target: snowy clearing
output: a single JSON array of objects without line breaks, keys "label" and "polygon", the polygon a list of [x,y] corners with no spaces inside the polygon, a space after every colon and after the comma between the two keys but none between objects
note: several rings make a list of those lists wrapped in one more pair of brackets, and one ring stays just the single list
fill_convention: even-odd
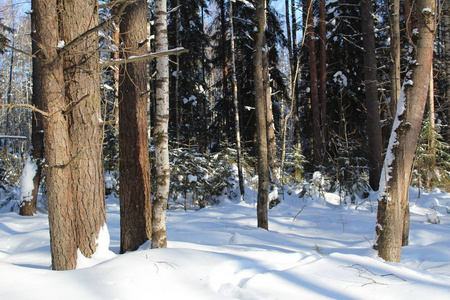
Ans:
[{"label": "snowy clearing", "polygon": [[[256,193],[247,189],[246,202],[224,202],[217,206],[185,212],[177,209],[168,210],[168,249],[148,250],[149,242],[137,251],[119,255],[119,200],[110,197],[107,202],[108,228],[111,238],[110,251],[103,251],[104,257],[95,257],[95,266],[69,271],[51,271],[47,214],[40,213],[33,217],[21,217],[15,213],[1,211],[0,216],[0,287],[2,299],[149,299],[291,299],[426,299],[450,299],[450,214],[450,194],[438,192],[423,194],[417,199],[417,190],[412,190],[410,246],[404,247],[401,263],[387,263],[378,258],[371,246],[376,218],[376,193],[363,203],[342,205],[335,194],[326,194],[327,200],[308,196],[300,199],[295,191],[277,206],[269,211],[269,231],[256,228]],[[431,224],[426,218],[437,220],[439,224]],[[294,218],[306,203],[300,214]]]}]

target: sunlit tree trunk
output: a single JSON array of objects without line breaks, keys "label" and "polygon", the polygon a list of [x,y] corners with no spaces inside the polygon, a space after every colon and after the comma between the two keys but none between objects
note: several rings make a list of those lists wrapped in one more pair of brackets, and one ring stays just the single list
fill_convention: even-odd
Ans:
[{"label": "sunlit tree trunk", "polygon": [[72,220],[76,230],[76,242],[78,248],[84,256],[90,258],[97,248],[97,240],[102,229],[106,225],[105,196],[102,153],[103,129],[100,125],[101,110],[99,62],[98,45],[98,34],[90,34],[69,45],[73,41],[81,35],[98,24],[98,1],[94,0],[77,1],[73,0],[59,1],[60,31],[60,41],[64,41],[65,45],[61,53],[64,59],[64,71],[66,104],[65,115],[69,122],[69,132],[71,144],[71,158],[70,167],[72,171],[72,186],[76,218]]},{"label": "sunlit tree trunk", "polygon": [[[167,57],[156,58],[156,112],[153,138],[155,147],[156,181],[155,193],[153,203],[152,228],[152,237],[151,248],[167,248],[166,211],[169,191],[170,177],[170,171],[168,145],[169,98],[169,62]],[[156,0],[154,12],[155,14],[155,51],[160,52],[168,49],[167,25],[167,4],[165,0]]]},{"label": "sunlit tree trunk", "polygon": [[[446,0],[443,4],[443,15],[444,33],[445,55],[445,70],[446,74],[445,93],[445,103],[447,103],[446,113],[447,117],[447,122],[450,122],[450,63],[450,1]],[[450,124],[446,124],[448,125],[444,136],[446,143],[450,143]]]},{"label": "sunlit tree trunk", "polygon": [[367,112],[367,132],[368,140],[369,182],[370,185],[373,190],[378,190],[381,172],[382,156],[382,139],[380,119],[378,95],[377,68],[377,63],[375,49],[375,40],[372,2],[369,0],[361,0],[362,28],[363,36],[364,58],[365,92]]},{"label": "sunlit tree trunk", "polygon": [[[150,167],[147,122],[147,65],[146,60],[121,65],[119,81],[119,116],[120,120],[119,133],[120,165],[121,246],[120,251],[122,253],[135,250],[146,241],[151,238],[151,205],[150,182]],[[147,46],[140,43],[147,38],[147,23],[148,9],[146,0],[141,0],[127,6],[125,10],[120,27],[121,34],[122,58],[127,58],[131,56],[139,56],[147,53]]]},{"label": "sunlit tree trunk", "polygon": [[257,30],[254,49],[255,49],[254,58],[254,70],[256,107],[258,160],[258,190],[257,213],[257,226],[261,228],[268,229],[268,195],[269,175],[268,156],[267,133],[266,100],[264,85],[264,78],[268,76],[263,73],[263,55],[264,39],[266,23],[266,9],[267,5],[266,0],[257,0],[256,5],[256,26]]},{"label": "sunlit tree trunk", "polygon": [[57,0],[34,0],[32,4],[35,23],[35,32],[34,37],[37,44],[37,66],[39,70],[39,80],[34,83],[39,85],[43,108],[50,116],[43,119],[45,144],[46,178],[50,234],[50,244],[52,260],[52,269],[57,270],[67,270],[76,268],[77,254],[76,233],[73,223],[76,218],[71,185],[72,181],[70,163],[71,159],[68,123],[64,111],[65,106],[63,68],[62,60],[58,57],[56,46],[59,40],[58,35],[58,24],[55,20],[57,13]]},{"label": "sunlit tree trunk", "polygon": [[415,43],[414,64],[411,68],[409,76],[403,84],[402,90],[398,105],[381,177],[380,184],[380,192],[378,198],[378,205],[375,246],[378,251],[379,256],[388,261],[400,261],[402,244],[406,243],[409,230],[409,190],[412,166],[416,149],[428,93],[433,57],[435,22],[435,0],[416,0],[415,15],[417,19],[418,33]]}]

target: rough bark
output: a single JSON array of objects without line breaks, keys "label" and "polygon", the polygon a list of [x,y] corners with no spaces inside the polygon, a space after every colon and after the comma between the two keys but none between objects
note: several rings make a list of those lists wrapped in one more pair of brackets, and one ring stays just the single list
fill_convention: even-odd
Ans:
[{"label": "rough bark", "polygon": [[306,24],[308,35],[309,68],[310,72],[310,83],[311,103],[313,118],[313,142],[314,162],[316,166],[323,164],[322,145],[322,136],[321,134],[322,130],[320,107],[318,85],[318,78],[316,56],[316,49],[314,25],[313,4],[313,0],[306,0],[307,16]]},{"label": "rough bark", "polygon": [[382,156],[382,138],[379,109],[377,79],[377,63],[375,49],[375,44],[374,23],[372,15],[373,9],[371,0],[362,0],[361,3],[362,25],[364,54],[365,96],[367,111],[367,125],[368,147],[369,175],[369,184],[373,190],[378,190],[381,172]]},{"label": "rough bark", "polygon": [[241,141],[240,126],[239,108],[238,89],[238,85],[236,73],[235,50],[235,44],[233,12],[233,5],[231,0],[229,3],[230,35],[231,35],[231,57],[232,73],[233,95],[233,101],[235,120],[235,133],[236,137],[237,159],[238,175],[240,192],[241,196],[241,200],[244,200],[245,193],[243,172],[242,161]]},{"label": "rough bark", "polygon": [[414,45],[415,51],[415,63],[411,68],[409,76],[403,85],[400,100],[397,107],[396,118],[392,131],[380,181],[380,192],[378,198],[378,205],[376,232],[377,238],[375,243],[379,256],[388,261],[401,261],[401,244],[407,242],[406,236],[409,231],[409,186],[414,155],[419,135],[428,93],[433,56],[435,21],[435,0],[417,0],[415,14],[417,18],[418,34]]},{"label": "rough bark", "polygon": [[[119,82],[119,117],[121,121],[119,127],[120,179],[121,235],[120,252],[134,251],[151,237],[151,205],[150,182],[150,167],[147,122],[147,97],[146,93],[147,87],[147,65],[146,60],[122,65],[120,69]],[[128,58],[132,56],[139,56],[147,53],[147,47],[139,43],[147,38],[147,18],[148,12],[146,0],[141,0],[127,6],[120,26],[122,51],[122,58]]]},{"label": "rough bark", "polygon": [[[169,98],[169,67],[167,58],[163,57],[156,59],[156,111],[154,131],[156,175],[156,186],[153,204],[152,227],[152,239],[151,248],[163,248],[167,247],[166,214],[170,180],[170,171],[168,145]],[[167,25],[167,4],[165,0],[155,0],[155,52],[164,51],[168,49]]]},{"label": "rough bark", "polygon": [[[64,70],[66,105],[65,114],[69,121],[69,130],[71,145],[71,152],[72,160],[70,164],[73,179],[72,184],[76,217],[73,221],[76,229],[76,244],[83,255],[89,258],[96,251],[99,232],[106,221],[102,153],[103,130],[99,123],[101,117],[100,106],[99,73],[98,40],[97,34],[91,34],[85,36],[71,46],[64,49]],[[93,0],[78,1],[74,0],[60,1],[59,15],[61,19],[60,30],[60,40],[68,44],[98,24],[97,1]]]},{"label": "rough bark", "polygon": [[256,7],[256,26],[257,30],[255,40],[255,50],[253,64],[254,62],[254,70],[256,107],[258,160],[258,179],[257,222],[257,226],[261,228],[268,229],[268,196],[269,174],[268,157],[267,132],[266,99],[264,85],[264,81],[266,76],[263,72],[263,55],[264,39],[266,23],[266,0],[257,0]]},{"label": "rough bark", "polygon": [[37,67],[39,71],[40,79],[37,83],[41,92],[43,109],[50,115],[42,121],[45,132],[45,143],[46,177],[50,235],[50,244],[52,260],[52,269],[57,270],[67,270],[76,268],[77,248],[75,241],[75,229],[74,224],[75,216],[71,186],[71,169],[68,164],[71,160],[70,149],[70,141],[68,131],[68,124],[64,112],[65,105],[64,92],[63,66],[56,49],[59,40],[58,35],[58,25],[55,21],[57,14],[57,0],[34,0],[32,4],[35,21],[35,33],[34,37],[38,48],[37,54]]}]

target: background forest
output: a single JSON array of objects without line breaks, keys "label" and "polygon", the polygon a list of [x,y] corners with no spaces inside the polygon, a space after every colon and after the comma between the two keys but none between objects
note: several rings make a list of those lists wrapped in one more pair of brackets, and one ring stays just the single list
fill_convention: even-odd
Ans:
[{"label": "background forest", "polygon": [[[399,14],[392,14],[393,1],[315,1],[268,1],[262,70],[267,70],[268,78],[263,83],[267,132],[270,207],[276,206],[293,187],[302,186],[305,194],[312,185],[322,193],[336,192],[341,201],[367,198],[378,186],[383,162],[395,117],[401,82],[406,78],[415,27],[411,1],[400,1]],[[225,198],[245,198],[244,183],[256,185],[258,153],[258,102],[254,60],[257,36],[256,1],[168,0],[167,6],[168,49],[185,49],[189,51],[169,56],[169,120],[170,184],[169,197],[172,202],[182,199],[184,208],[212,206]],[[24,167],[32,154],[44,176],[36,178],[45,192],[45,169],[42,165],[42,129],[38,112],[29,108],[40,106],[33,97],[33,76],[30,7],[27,3],[15,0],[2,0],[1,4],[0,107],[0,181],[1,205],[18,204],[12,209],[19,209],[21,201],[38,196],[17,192]],[[130,37],[125,33],[133,25],[131,21],[119,23],[118,7],[107,4],[111,1],[99,1],[99,24],[107,24],[99,30],[97,48],[102,65],[98,89],[101,94],[101,123],[103,131],[103,165],[107,179],[106,193],[118,195],[137,192],[124,190],[125,176],[118,169],[126,163],[119,150],[127,145],[120,143],[119,133],[131,122],[125,113],[127,105],[118,88],[125,82],[123,73],[135,71],[114,65],[115,60],[160,51],[155,40],[155,3],[150,1],[147,12],[148,26],[136,41],[143,53],[120,50]],[[450,190],[450,17],[448,1],[436,1],[436,25],[432,73],[425,114],[413,165],[411,185],[429,191],[437,187]],[[158,144],[160,136],[156,128],[158,118],[157,63],[150,59],[141,70],[144,79],[145,93],[141,93],[141,105],[149,112],[139,121],[146,123],[149,138],[143,144],[150,154],[152,170],[152,194],[158,180],[157,154],[154,145]],[[396,16],[400,28],[396,44],[393,26]],[[47,208],[45,193],[39,199],[41,208]],[[399,59],[394,58],[395,45],[399,46]]]}]

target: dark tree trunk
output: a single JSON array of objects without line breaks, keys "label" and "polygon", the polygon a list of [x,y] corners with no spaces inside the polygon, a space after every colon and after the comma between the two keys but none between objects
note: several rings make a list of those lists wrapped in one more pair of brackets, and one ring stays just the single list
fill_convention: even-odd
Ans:
[{"label": "dark tree trunk", "polygon": [[52,269],[57,270],[67,270],[76,268],[77,254],[76,233],[73,223],[76,218],[71,186],[70,149],[70,141],[68,131],[68,124],[64,112],[65,107],[64,92],[63,66],[55,47],[58,43],[58,25],[55,21],[57,14],[57,0],[34,0],[32,4],[35,23],[35,41],[38,46],[37,57],[37,64],[39,79],[36,83],[41,93],[43,109],[51,116],[44,119],[43,125],[45,134],[45,143],[46,177],[50,235],[50,244],[52,260]]},{"label": "dark tree trunk", "polygon": [[[325,147],[327,143],[327,102],[326,104],[327,96],[327,70],[326,47],[326,15],[325,0],[320,0],[319,3],[319,56],[320,74],[319,97],[319,101],[321,129],[321,133],[323,145],[321,146]],[[325,148],[323,150],[325,153]]]},{"label": "dark tree trunk", "polygon": [[368,147],[369,175],[369,184],[373,190],[378,190],[381,172],[382,156],[382,139],[380,119],[378,98],[377,75],[377,63],[375,49],[375,43],[374,24],[372,14],[372,1],[368,0],[361,0],[362,27],[363,36],[364,58],[365,92],[367,112],[367,125]]},{"label": "dark tree trunk", "polygon": [[264,86],[264,81],[267,76],[263,71],[263,52],[266,21],[266,0],[257,0],[256,7],[256,25],[257,31],[255,39],[254,65],[255,93],[256,102],[257,134],[258,160],[258,190],[257,213],[257,226],[261,228],[268,229],[268,195],[269,175],[268,156],[267,133],[266,98]]},{"label": "dark tree trunk", "polygon": [[[33,112],[32,117],[32,131],[31,135],[32,151],[32,160],[36,163],[37,167],[36,173],[33,179],[33,188],[31,201],[24,201],[20,208],[20,215],[26,216],[30,216],[36,213],[37,200],[41,178],[42,168],[42,160],[44,157],[44,143],[43,130],[42,115]],[[42,110],[42,102],[41,100],[42,96],[39,83],[40,77],[39,72],[38,61],[35,56],[32,60],[32,79],[33,83],[32,98],[32,104],[37,108]],[[36,55],[38,48],[36,41],[36,14],[32,13],[31,16],[31,23],[32,31],[31,29],[32,43],[32,53]]]},{"label": "dark tree trunk", "polygon": [[446,143],[450,143],[450,1],[446,0],[448,1],[444,1],[443,14],[444,33],[445,55],[446,80],[445,85],[445,103],[447,103],[446,111],[447,119],[447,128],[444,137]]},{"label": "dark tree trunk", "polygon": [[[146,60],[127,64],[121,66],[119,80],[119,117],[120,121],[119,132],[120,166],[120,187],[121,243],[120,252],[134,251],[151,237],[151,205],[150,182],[150,167],[147,122],[147,65]],[[147,18],[148,12],[146,0],[141,0],[128,6],[125,10],[120,26],[122,51],[122,58],[127,58],[131,56],[139,56],[147,53],[147,46],[139,43],[147,38]]]},{"label": "dark tree trunk", "polygon": [[314,25],[313,4],[313,0],[306,0],[307,16],[306,24],[308,35],[308,43],[310,78],[310,83],[311,103],[313,118],[313,136],[314,162],[316,166],[323,164],[322,134],[322,128],[320,107],[318,87],[317,62],[316,61],[316,49]]},{"label": "dark tree trunk", "polygon": [[407,235],[409,231],[409,190],[412,166],[416,149],[428,93],[433,57],[435,22],[435,0],[416,0],[415,14],[417,18],[418,34],[415,43],[415,52],[414,63],[411,67],[411,77],[403,84],[401,96],[397,107],[396,116],[389,143],[380,182],[380,192],[378,198],[378,205],[376,232],[377,238],[375,243],[379,256],[388,261],[400,261],[402,244],[407,243]]}]

